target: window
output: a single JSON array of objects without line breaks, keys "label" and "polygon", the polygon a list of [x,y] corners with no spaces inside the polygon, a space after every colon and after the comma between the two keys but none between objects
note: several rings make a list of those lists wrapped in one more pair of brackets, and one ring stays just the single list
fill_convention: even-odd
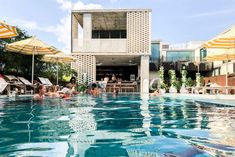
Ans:
[{"label": "window", "polygon": [[93,30],[92,33],[92,38],[95,39],[99,38],[103,39],[101,38],[106,39],[113,38],[115,39],[126,38],[126,30]]},{"label": "window", "polygon": [[169,45],[162,45],[162,49],[169,49]]},{"label": "window", "polygon": [[100,36],[99,31],[92,31],[92,38],[100,38]]},{"label": "window", "polygon": [[158,43],[152,43],[151,46],[151,51],[150,62],[159,62],[160,60],[160,44]]},{"label": "window", "polygon": [[194,61],[194,53],[191,51],[167,51],[166,57],[166,61],[170,62],[183,61]]},{"label": "window", "polygon": [[101,38],[110,38],[110,32],[108,31],[99,31],[100,35],[99,33],[100,37]]},{"label": "window", "polygon": [[201,48],[203,49],[200,49],[200,61],[203,61],[203,57],[204,59],[207,55],[207,50],[205,48]]}]

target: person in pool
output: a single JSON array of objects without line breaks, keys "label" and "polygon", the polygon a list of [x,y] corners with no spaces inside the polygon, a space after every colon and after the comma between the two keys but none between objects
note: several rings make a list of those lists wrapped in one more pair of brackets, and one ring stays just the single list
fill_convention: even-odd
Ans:
[{"label": "person in pool", "polygon": [[90,92],[91,95],[98,96],[100,94],[100,90],[97,88],[97,84],[96,83],[92,83],[92,88]]},{"label": "person in pool", "polygon": [[161,94],[160,94],[158,89],[156,90],[152,93],[150,93],[150,96],[161,96]]},{"label": "person in pool", "polygon": [[54,85],[51,87],[51,91],[50,91],[48,96],[54,98],[59,98],[60,97],[59,90],[59,86],[58,85]]},{"label": "person in pool", "polygon": [[46,88],[43,84],[42,84],[38,86],[37,91],[35,95],[33,97],[34,100],[43,100],[45,98]]}]

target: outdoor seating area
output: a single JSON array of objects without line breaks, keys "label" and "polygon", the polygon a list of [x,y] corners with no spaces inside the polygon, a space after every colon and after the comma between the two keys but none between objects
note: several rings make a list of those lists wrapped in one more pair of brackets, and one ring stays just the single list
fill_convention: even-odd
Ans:
[{"label": "outdoor seating area", "polygon": [[139,92],[139,86],[137,82],[129,82],[125,81],[127,82],[110,83],[107,83],[106,90],[106,92],[110,92],[108,93],[115,91],[113,90],[118,90],[120,94],[121,93],[132,93]]}]

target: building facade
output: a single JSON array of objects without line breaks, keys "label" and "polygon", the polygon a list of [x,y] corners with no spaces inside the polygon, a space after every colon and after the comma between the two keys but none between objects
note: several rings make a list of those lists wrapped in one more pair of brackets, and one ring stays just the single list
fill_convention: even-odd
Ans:
[{"label": "building facade", "polygon": [[[157,73],[156,72],[162,64],[166,72],[167,70],[174,69],[178,75],[179,74],[180,74],[182,67],[184,66],[189,73],[190,77],[194,78],[196,73],[199,72],[203,74],[204,75],[206,75],[211,72],[212,68],[212,63],[204,62],[200,60],[201,54],[200,56],[200,51],[199,49],[204,42],[200,41],[191,41],[186,43],[178,44],[171,44],[163,42],[159,40],[153,40],[151,46],[152,44],[152,53],[150,57],[150,80],[151,79],[158,77]],[[151,67],[155,67],[156,68],[151,68]],[[153,65],[154,62],[154,66]]]},{"label": "building facade", "polygon": [[149,80],[149,57],[151,53],[151,9],[120,9],[110,10],[103,9],[101,10],[72,10],[72,28],[71,39],[72,55],[78,59],[72,66],[78,73],[78,80],[82,82],[86,81],[91,82],[95,82],[105,77],[110,77],[114,74],[122,79],[127,81],[134,76],[135,80],[140,77],[140,92],[143,93],[143,85],[144,81]]}]

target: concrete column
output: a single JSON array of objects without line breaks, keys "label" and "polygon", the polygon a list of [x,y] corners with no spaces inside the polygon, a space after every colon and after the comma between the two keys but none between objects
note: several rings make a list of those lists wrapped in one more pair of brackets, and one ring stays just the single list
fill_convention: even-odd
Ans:
[{"label": "concrete column", "polygon": [[83,16],[83,44],[82,48],[83,46],[83,51],[88,52],[89,52],[90,48],[91,50],[90,46],[92,46],[91,43],[92,45],[91,41],[92,35],[92,17],[91,13],[84,13]]},{"label": "concrete column", "polygon": [[140,69],[141,79],[140,90],[141,98],[144,99],[148,99],[149,95],[149,56],[141,56],[141,63],[140,67],[141,65]]},{"label": "concrete column", "polygon": [[87,40],[91,39],[92,35],[92,17],[91,13],[84,13],[83,16],[83,39],[85,40],[89,39]]},{"label": "concrete column", "polygon": [[96,56],[94,56],[93,65],[93,82],[96,82]]},{"label": "concrete column", "polygon": [[75,16],[75,15],[72,14],[72,39],[78,39],[78,21]]},{"label": "concrete column", "polygon": [[74,15],[72,13],[71,18],[71,45],[72,43],[71,48],[72,52],[76,51],[76,50],[78,46],[78,21]]}]

